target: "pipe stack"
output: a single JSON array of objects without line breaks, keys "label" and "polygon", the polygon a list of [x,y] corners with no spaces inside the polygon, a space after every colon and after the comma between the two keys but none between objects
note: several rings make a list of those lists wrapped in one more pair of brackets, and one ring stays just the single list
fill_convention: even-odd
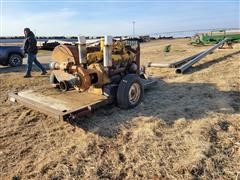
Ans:
[{"label": "pipe stack", "polygon": [[219,47],[226,42],[227,39],[225,39],[219,42],[219,43],[205,51],[194,58],[190,61],[176,69],[176,73],[182,73],[192,66],[194,64],[200,60],[204,57],[206,56],[213,51]]},{"label": "pipe stack", "polygon": [[150,67],[164,67],[177,68],[175,72],[178,73],[183,73],[188,69],[194,64],[212,52],[216,49],[223,45],[227,40],[228,39],[224,39],[217,44],[207,50],[196,54],[181,60],[173,63],[155,63],[149,62],[147,66]]}]

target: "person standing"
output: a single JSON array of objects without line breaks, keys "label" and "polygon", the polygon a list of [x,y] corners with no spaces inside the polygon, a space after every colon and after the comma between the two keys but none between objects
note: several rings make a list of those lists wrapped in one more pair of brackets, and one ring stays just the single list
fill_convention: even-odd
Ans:
[{"label": "person standing", "polygon": [[41,75],[45,75],[47,72],[46,70],[38,60],[37,61],[36,55],[38,51],[37,46],[37,41],[34,34],[29,28],[25,28],[24,31],[25,36],[24,47],[24,53],[27,53],[28,55],[27,66],[27,70],[25,76],[24,74],[24,78],[28,78],[31,77],[32,66],[33,62],[35,63],[42,72],[41,71]]}]

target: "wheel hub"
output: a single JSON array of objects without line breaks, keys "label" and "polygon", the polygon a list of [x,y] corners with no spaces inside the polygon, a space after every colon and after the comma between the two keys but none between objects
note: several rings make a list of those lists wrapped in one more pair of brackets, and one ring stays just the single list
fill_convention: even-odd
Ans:
[{"label": "wheel hub", "polygon": [[20,61],[18,57],[14,57],[10,59],[11,63],[16,66],[20,64]]},{"label": "wheel hub", "polygon": [[139,84],[137,83],[133,83],[130,88],[129,93],[129,101],[132,105],[133,104],[137,103],[140,97],[141,93],[141,88]]}]

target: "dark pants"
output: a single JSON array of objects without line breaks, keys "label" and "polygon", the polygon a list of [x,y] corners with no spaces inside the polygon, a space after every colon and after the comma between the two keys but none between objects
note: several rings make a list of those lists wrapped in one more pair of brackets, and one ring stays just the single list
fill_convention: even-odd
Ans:
[{"label": "dark pants", "polygon": [[31,75],[32,67],[33,62],[36,64],[39,69],[43,72],[47,71],[46,70],[40,63],[37,59],[36,56],[36,54],[30,53],[28,53],[28,60],[26,75]]}]

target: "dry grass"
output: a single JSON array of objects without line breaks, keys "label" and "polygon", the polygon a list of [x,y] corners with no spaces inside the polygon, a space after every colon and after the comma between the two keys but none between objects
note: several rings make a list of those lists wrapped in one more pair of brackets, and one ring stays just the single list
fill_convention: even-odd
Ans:
[{"label": "dry grass", "polygon": [[[41,77],[34,73],[34,79],[22,79],[22,72],[11,72],[0,70],[0,82],[1,86],[0,107],[0,163],[1,179],[19,178],[26,179],[192,179],[196,178],[207,179],[240,179],[240,122],[239,71],[240,67],[239,58],[239,44],[235,44],[233,49],[218,50],[205,58],[184,75],[176,75],[173,69],[162,69],[152,68],[147,71],[158,78],[159,82],[155,87],[145,93],[145,99],[137,108],[129,110],[122,110],[114,106],[110,106],[97,110],[92,117],[83,118],[76,122],[69,123],[56,120],[52,118],[17,104],[13,104],[7,101],[7,93],[14,90],[18,90],[48,83],[48,77]],[[153,41],[142,45],[142,54],[143,64],[150,60],[156,60],[168,61],[172,59],[178,59],[198,52],[208,47],[191,47],[187,39],[176,40]],[[165,55],[162,50],[165,44],[172,44],[172,51]]]}]

